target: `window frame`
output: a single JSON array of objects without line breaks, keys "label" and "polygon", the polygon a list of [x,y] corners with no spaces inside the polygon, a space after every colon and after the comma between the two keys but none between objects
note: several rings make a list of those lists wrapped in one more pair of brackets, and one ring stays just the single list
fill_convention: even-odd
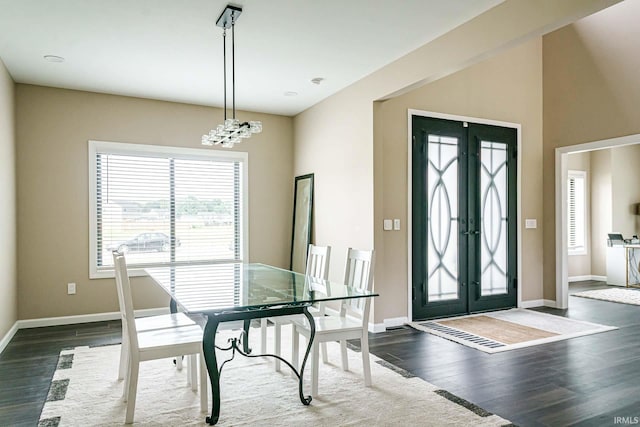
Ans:
[{"label": "window frame", "polygon": [[[248,177],[249,161],[247,152],[167,146],[106,141],[88,140],[89,208],[89,279],[114,278],[114,269],[98,269],[97,227],[98,223],[97,195],[97,153],[103,153],[121,155],[136,155],[189,160],[214,160],[228,162],[238,162],[242,164],[240,178],[241,199],[239,241],[240,245],[239,259],[232,261],[238,263],[248,262],[249,229],[248,206],[249,199],[248,192]],[[228,260],[218,261],[204,261],[168,263],[157,263],[153,266],[221,263],[228,263]],[[147,276],[143,268],[133,268],[129,270],[129,276]]]},{"label": "window frame", "polygon": [[[588,253],[588,222],[589,218],[588,211],[588,191],[587,172],[583,170],[568,170],[567,179],[567,242],[568,256],[587,255]],[[583,188],[584,190],[582,207],[584,222],[582,231],[576,229],[576,233],[582,232],[583,246],[571,246],[568,234],[570,233],[571,227],[571,221],[569,209],[570,188],[569,181],[572,179],[581,179],[583,182]]]}]

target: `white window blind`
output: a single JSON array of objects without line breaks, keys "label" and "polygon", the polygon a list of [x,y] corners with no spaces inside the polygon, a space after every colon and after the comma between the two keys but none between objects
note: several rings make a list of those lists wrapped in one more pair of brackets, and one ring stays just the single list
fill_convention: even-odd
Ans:
[{"label": "white window blind", "polygon": [[126,252],[128,266],[136,269],[148,266],[237,261],[243,261],[245,207],[246,153],[127,144],[90,141],[90,154],[92,186],[91,190],[91,213],[92,277],[103,277],[113,275],[112,250]]},{"label": "white window blind", "polygon": [[570,254],[586,254],[586,207],[586,172],[582,171],[569,171],[568,175],[567,196],[568,228],[568,248]]}]

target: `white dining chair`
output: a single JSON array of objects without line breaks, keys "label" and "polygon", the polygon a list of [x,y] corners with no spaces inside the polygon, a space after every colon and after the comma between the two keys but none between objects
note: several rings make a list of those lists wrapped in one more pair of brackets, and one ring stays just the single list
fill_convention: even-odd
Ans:
[{"label": "white dining chair", "polygon": [[[185,326],[190,326],[198,324],[183,313],[177,313],[147,316],[135,318],[136,330],[141,332]],[[120,359],[118,373],[118,379],[123,380],[126,374],[129,345],[125,322],[123,320],[122,325],[122,342],[120,354]],[[175,359],[177,370],[182,370],[182,357],[179,357]],[[114,251],[113,253],[115,266],[115,256],[120,252]],[[120,304],[120,311],[122,316],[124,307]],[[191,374],[187,376],[191,379]]]},{"label": "white dining chair", "polygon": [[[331,246],[318,246],[310,244],[308,248],[307,261],[305,275],[323,280],[328,280]],[[293,315],[289,316],[278,316],[261,319],[261,348],[263,354],[267,352],[266,346],[267,336],[267,321],[274,323],[274,353],[279,356],[281,355],[281,332],[282,326],[290,323],[295,319],[299,320],[305,318],[301,315]],[[319,303],[309,309],[309,312],[314,316],[325,316],[325,308],[323,303]],[[281,371],[281,361],[275,358],[275,371]],[[326,345],[323,345],[322,349],[323,359],[327,360]]]},{"label": "white dining chair", "polygon": [[[371,385],[371,378],[368,339],[368,326],[371,298],[342,299],[339,316],[332,316],[314,317],[315,325],[315,333],[311,350],[311,395],[315,397],[318,393],[319,351],[320,343],[339,341],[341,348],[342,369],[348,371],[347,340],[352,339],[360,339],[364,381],[367,387]],[[347,257],[344,280],[344,284],[359,290],[371,291],[373,286],[374,251],[355,250],[350,247],[347,252]],[[303,335],[309,340],[311,331],[307,319],[297,319],[293,322],[293,340],[292,359],[294,367],[298,368],[299,346],[299,335]]]},{"label": "white dining chair", "polygon": [[134,314],[130,283],[124,254],[114,253],[114,267],[119,300],[122,311],[123,323],[126,327],[126,332],[129,346],[123,398],[127,403],[125,419],[125,423],[129,424],[133,422],[135,407],[140,362],[189,355],[191,368],[191,388],[197,391],[196,370],[198,355],[200,359],[200,405],[203,412],[207,411],[208,404],[207,399],[207,374],[202,349],[202,329],[196,325],[182,326],[144,331],[138,331]]}]

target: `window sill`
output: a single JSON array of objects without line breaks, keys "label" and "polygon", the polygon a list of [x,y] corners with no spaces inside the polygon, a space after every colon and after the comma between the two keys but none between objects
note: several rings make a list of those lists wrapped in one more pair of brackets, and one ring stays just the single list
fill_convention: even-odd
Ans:
[{"label": "window sill", "polygon": [[[114,270],[106,270],[104,271],[92,271],[90,274],[89,279],[96,279],[115,278]],[[135,268],[133,269],[128,269],[128,273],[129,277],[135,277],[148,276],[144,270],[144,269]]]},{"label": "window sill", "polygon": [[588,255],[588,251],[585,249],[578,249],[574,250],[569,250],[568,252],[568,256],[581,256]]},{"label": "window sill", "polygon": [[[148,276],[145,270],[146,268],[165,267],[173,266],[172,265],[166,264],[160,264],[156,265],[150,265],[142,267],[136,266],[127,268],[129,277],[141,277]],[[225,259],[223,260],[210,260],[198,262],[184,262],[173,264],[174,266],[195,265],[218,264],[239,263],[243,263],[242,259]],[[105,269],[99,270],[91,269],[89,276],[89,279],[96,279],[115,278],[115,274],[113,269]]]}]

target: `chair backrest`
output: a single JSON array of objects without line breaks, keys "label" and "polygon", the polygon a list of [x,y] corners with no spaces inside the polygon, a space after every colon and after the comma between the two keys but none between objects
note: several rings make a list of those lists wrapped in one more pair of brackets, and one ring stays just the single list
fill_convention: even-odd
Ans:
[{"label": "chair backrest", "polygon": [[[361,291],[371,291],[373,287],[373,273],[375,258],[374,250],[367,251],[348,248],[345,271],[344,284]],[[357,299],[351,299],[343,300],[340,316],[345,316],[348,310],[355,313],[361,317],[364,325],[368,322],[369,316],[371,298],[361,298]]]},{"label": "chair backrest", "polygon": [[[331,246],[318,246],[310,244],[308,248],[307,261],[305,275],[324,281],[328,280],[329,272]],[[320,292],[329,297],[329,289],[324,282],[320,284],[318,280],[315,284],[315,290]],[[325,313],[325,303],[317,303],[314,306],[322,317]]]},{"label": "chair backrest", "polygon": [[117,288],[120,310],[122,320],[123,332],[128,334],[129,342],[132,353],[138,349],[137,332],[135,322],[133,302],[130,283],[124,254],[114,251],[113,254],[115,275],[115,279]]},{"label": "chair backrest", "polygon": [[310,244],[308,248],[306,271],[306,275],[326,280],[328,279],[329,271],[329,266],[331,247],[329,246],[317,246]]}]

